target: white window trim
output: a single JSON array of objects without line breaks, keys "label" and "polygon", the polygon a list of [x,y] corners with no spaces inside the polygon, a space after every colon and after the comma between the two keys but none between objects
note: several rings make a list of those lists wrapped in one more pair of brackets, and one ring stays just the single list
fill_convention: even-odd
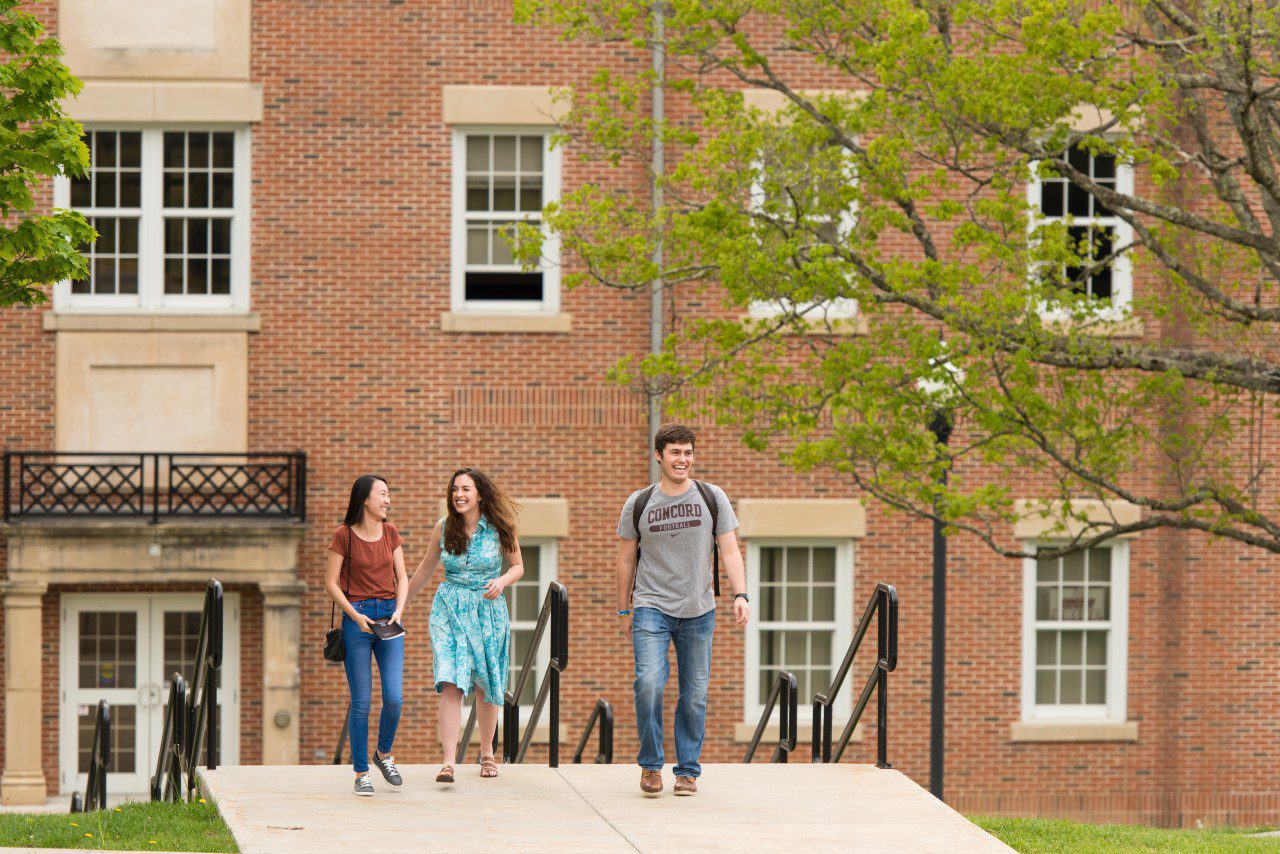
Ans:
[{"label": "white window trim", "polygon": [[[139,286],[137,295],[110,295],[72,294],[69,280],[58,282],[53,289],[53,307],[56,312],[96,314],[138,312],[187,314],[246,313],[249,309],[252,163],[250,129],[248,125],[217,123],[190,125],[141,125],[123,123],[117,124],[86,125],[85,131],[140,131],[142,135],[142,206],[140,210],[139,248]],[[230,295],[212,296],[165,295],[164,290],[163,177],[163,134],[167,131],[191,131],[232,132],[235,136],[235,162],[231,236],[232,246]],[[70,179],[58,175],[53,183],[53,203],[55,208],[70,209]]]},{"label": "white window trim", "polygon": [[[1095,314],[1099,320],[1120,320],[1127,316],[1133,300],[1133,283],[1132,250],[1127,250],[1118,257],[1112,267],[1112,294],[1109,306],[1100,308]],[[1065,224],[1069,217],[1042,217],[1039,212],[1043,182],[1038,173],[1039,161],[1032,161],[1029,165],[1033,178],[1027,185],[1027,202],[1031,210],[1027,225],[1029,243],[1033,238],[1034,231],[1042,222],[1062,220]],[[1108,225],[1114,228],[1115,246],[1130,247],[1133,243],[1133,230],[1130,224],[1117,216],[1108,218],[1088,217],[1070,217],[1073,225]],[[1117,155],[1116,168],[1116,192],[1127,195],[1134,194],[1134,172],[1132,164],[1122,161]],[[1047,321],[1062,321],[1069,319],[1069,313],[1041,301],[1037,313]]]},{"label": "white window trim", "polygon": [[[859,309],[857,300],[850,298],[836,298],[819,302],[799,313],[803,319],[810,322],[825,322],[858,319]],[[748,307],[748,318],[756,320],[768,320],[795,310],[795,305],[787,299],[773,300],[753,300]],[[765,198],[762,180],[763,164],[759,159],[751,164],[753,178],[750,189],[750,206],[753,213],[759,213],[763,210]],[[857,227],[858,211],[856,204],[840,214],[839,234],[848,235]],[[858,181],[856,165],[852,160],[846,158],[846,167],[849,171],[849,181]]]},{"label": "white window trim", "polygon": [[[1065,706],[1061,705],[1040,705],[1035,702],[1036,583],[1036,559],[1031,557],[1025,558],[1023,564],[1023,618],[1021,704],[1021,720],[1026,723],[1038,722],[1077,723],[1094,722],[1125,723],[1127,711],[1128,605],[1129,595],[1129,543],[1123,540],[1114,540],[1105,544],[1111,554],[1111,625],[1108,641],[1107,703],[1103,704]],[[1087,628],[1085,623],[1047,623],[1042,627]],[[1030,540],[1023,545],[1028,552],[1033,552],[1039,543]]]},{"label": "white window trim", "polygon": [[[853,540],[845,538],[798,538],[754,538],[747,541],[747,586],[750,600],[758,609],[760,601],[760,550],[764,547],[811,546],[834,546],[836,550],[835,627],[832,643],[832,672],[833,676],[852,640],[854,615],[853,588],[855,570]],[[746,634],[744,689],[744,721],[752,723],[758,722],[768,696],[759,695],[760,632],[765,625],[757,609],[756,616],[749,622]],[[863,688],[858,673],[851,669],[834,703],[835,719],[847,719],[852,710],[852,692]],[[811,630],[812,623],[767,623],[770,630]],[[801,722],[809,719],[805,710],[811,708],[813,697],[800,696],[798,700],[798,716]],[[779,719],[776,710],[772,719]]]},{"label": "white window trim", "polygon": [[[470,135],[526,135],[539,134],[543,135],[543,206],[560,198],[562,165],[561,150],[551,145],[554,128],[542,126],[459,126],[453,132],[451,175],[451,311],[495,315],[554,315],[560,313],[560,241],[542,219],[542,249],[543,299],[539,302],[527,301],[466,301],[465,294],[466,252],[466,137]],[[511,220],[519,223],[521,214],[517,211]]]}]

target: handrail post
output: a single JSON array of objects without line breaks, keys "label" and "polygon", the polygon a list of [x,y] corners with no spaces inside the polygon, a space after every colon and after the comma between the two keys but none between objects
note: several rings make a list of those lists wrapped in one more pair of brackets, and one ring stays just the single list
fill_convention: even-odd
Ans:
[{"label": "handrail post", "polygon": [[878,598],[877,641],[877,669],[878,673],[877,702],[877,767],[885,769],[892,767],[887,758],[887,680],[889,665],[889,636],[890,607],[888,590],[882,588],[877,591]]},{"label": "handrail post", "polygon": [[4,498],[4,522],[7,524],[10,520],[10,495],[11,491],[10,474],[11,471],[10,466],[11,457],[10,453],[6,451],[3,458]]}]

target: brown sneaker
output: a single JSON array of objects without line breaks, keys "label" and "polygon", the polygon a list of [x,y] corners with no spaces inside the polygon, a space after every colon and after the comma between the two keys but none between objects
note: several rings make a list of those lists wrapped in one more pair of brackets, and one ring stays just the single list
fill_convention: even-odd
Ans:
[{"label": "brown sneaker", "polygon": [[681,776],[676,778],[674,789],[675,796],[691,796],[697,794],[697,787],[696,780],[691,777]]},{"label": "brown sneaker", "polygon": [[647,796],[657,796],[662,792],[663,786],[661,772],[657,770],[642,770],[640,786],[643,794]]}]

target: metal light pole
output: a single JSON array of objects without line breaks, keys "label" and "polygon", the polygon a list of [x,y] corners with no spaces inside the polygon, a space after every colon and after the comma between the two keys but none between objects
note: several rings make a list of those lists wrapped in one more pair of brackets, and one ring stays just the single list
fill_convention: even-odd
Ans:
[{"label": "metal light pole", "polygon": [[[935,500],[932,530],[932,616],[931,683],[930,762],[930,792],[939,799],[943,799],[945,743],[945,688],[947,540],[942,522],[940,501]],[[929,428],[940,445],[946,445],[952,432],[952,423],[946,411],[939,409],[934,412]],[[945,485],[947,475],[944,469],[940,476],[940,484]]]}]

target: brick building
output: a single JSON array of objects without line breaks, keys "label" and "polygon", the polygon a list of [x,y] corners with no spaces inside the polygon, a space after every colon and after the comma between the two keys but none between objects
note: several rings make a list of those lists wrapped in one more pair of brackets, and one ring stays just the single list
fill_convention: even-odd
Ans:
[{"label": "brick building", "polygon": [[[321,586],[325,548],[354,477],[370,470],[387,477],[411,572],[422,554],[452,468],[468,463],[489,471],[520,499],[527,576],[511,594],[517,658],[548,580],[565,583],[572,599],[571,664],[565,679],[564,735],[575,739],[598,696],[618,710],[617,762],[633,756],[629,644],[615,633],[613,533],[624,497],[648,479],[646,402],[602,379],[606,367],[649,346],[648,300],[632,294],[561,288],[557,267],[521,274],[496,234],[567,188],[591,181],[627,182],[647,194],[646,176],[602,169],[549,146],[553,87],[585,80],[597,66],[643,67],[647,54],[560,43],[553,34],[513,25],[504,2],[279,2],[275,0],[52,0],[38,7],[86,89],[69,111],[85,125],[94,158],[91,179],[54,185],[49,200],[85,211],[99,231],[91,282],[59,285],[51,306],[0,315],[5,380],[0,396],[0,434],[7,449],[63,453],[63,457],[14,459],[8,500],[20,509],[19,469],[38,482],[112,454],[114,487],[209,475],[200,462],[270,466],[282,513],[240,517],[49,518],[17,512],[5,529],[2,801],[28,804],[82,786],[92,703],[106,696],[117,712],[113,791],[144,791],[155,757],[165,674],[189,657],[204,579],[216,575],[229,591],[227,661],[222,704],[224,762],[325,763],[334,749],[346,703],[343,673],[319,657],[330,606]],[[962,811],[1058,814],[1159,823],[1280,821],[1277,754],[1276,560],[1256,550],[1158,530],[1052,565],[1002,560],[970,541],[952,543],[948,690],[948,800]],[[877,580],[896,584],[902,600],[900,667],[891,682],[891,761],[923,784],[928,780],[930,544],[927,527],[865,503],[836,475],[795,475],[711,428],[700,433],[698,476],[723,486],[737,505],[755,614],[745,633],[723,618],[716,635],[705,759],[738,761],[773,670],[782,665],[800,676],[802,705],[828,679]],[[404,712],[396,752],[402,763],[438,761],[425,613],[433,587],[409,608]],[[88,500],[112,489],[71,477],[53,490]],[[1051,520],[1029,518],[1007,533],[1011,541],[1035,541]],[[874,723],[870,715],[849,759],[871,761]],[[1144,286],[1140,269],[1106,285],[1122,296]],[[177,492],[218,491],[205,479]],[[847,686],[836,720],[851,708]]]}]

